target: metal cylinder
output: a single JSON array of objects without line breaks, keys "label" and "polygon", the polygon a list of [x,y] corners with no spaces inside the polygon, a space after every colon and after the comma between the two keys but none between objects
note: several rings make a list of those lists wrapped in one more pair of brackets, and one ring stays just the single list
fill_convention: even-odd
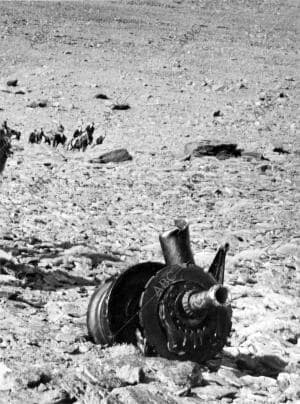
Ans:
[{"label": "metal cylinder", "polygon": [[194,259],[193,254],[191,250],[190,243],[190,239],[188,222],[184,220],[176,220],[175,223],[176,228],[175,228],[160,235],[159,238],[163,254],[167,265],[173,265],[194,264]]},{"label": "metal cylinder", "polygon": [[191,315],[202,310],[207,309],[211,307],[217,307],[224,306],[228,305],[229,300],[229,292],[228,288],[218,284],[212,286],[209,290],[200,292],[191,291],[184,294],[182,298],[182,306],[186,314]]}]

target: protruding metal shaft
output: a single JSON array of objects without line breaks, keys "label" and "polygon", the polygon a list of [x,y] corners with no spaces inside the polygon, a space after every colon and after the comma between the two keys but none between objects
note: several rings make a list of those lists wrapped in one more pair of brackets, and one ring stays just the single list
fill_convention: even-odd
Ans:
[{"label": "protruding metal shaft", "polygon": [[182,302],[182,306],[186,314],[191,315],[204,309],[207,309],[211,307],[226,306],[229,301],[229,292],[227,288],[221,285],[217,284],[206,291],[198,292],[193,291],[187,292],[183,295]]}]

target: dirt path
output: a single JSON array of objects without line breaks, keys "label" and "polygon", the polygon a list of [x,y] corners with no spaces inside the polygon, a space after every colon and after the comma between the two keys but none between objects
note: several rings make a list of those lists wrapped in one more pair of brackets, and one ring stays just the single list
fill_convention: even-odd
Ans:
[{"label": "dirt path", "polygon": [[[300,399],[299,351],[299,245],[297,173],[299,169],[299,67],[297,50],[299,13],[296,0],[160,1],[133,1],[0,2],[0,121],[6,120],[22,132],[21,142],[14,141],[14,155],[8,161],[1,183],[0,247],[12,256],[10,262],[0,259],[0,364],[12,369],[13,389],[0,392],[0,403],[94,403],[101,402],[116,403],[190,403],[205,402],[264,403],[295,402]],[[231,244],[225,280],[233,296],[233,330],[230,343],[219,358],[200,368],[191,363],[172,363],[159,358],[144,358],[131,347],[100,348],[88,342],[85,316],[88,302],[96,285],[134,263],[161,258],[157,234],[171,227],[176,217],[187,217],[191,222],[192,245],[198,263],[207,266],[218,246],[226,240]],[[95,121],[98,135],[108,134],[102,146],[87,149],[86,153],[55,150],[45,145],[28,145],[29,131],[42,127],[49,131],[62,122],[69,137],[80,121]],[[233,142],[246,150],[262,154],[266,160],[251,156],[219,160],[214,157],[183,159],[185,144],[193,141]],[[133,156],[133,161],[101,166],[89,163],[90,158],[120,147],[126,147]],[[126,364],[134,375],[136,366],[142,370],[135,387],[117,370]],[[111,104],[129,102],[130,110],[112,112]],[[46,108],[29,108],[30,102],[47,99]],[[6,81],[18,78],[18,87],[6,87]],[[107,94],[108,100],[95,99],[98,93]],[[187,398],[175,394],[186,387]],[[273,152],[275,147],[281,147],[289,153]],[[191,372],[198,375],[192,383],[189,376]]]}]

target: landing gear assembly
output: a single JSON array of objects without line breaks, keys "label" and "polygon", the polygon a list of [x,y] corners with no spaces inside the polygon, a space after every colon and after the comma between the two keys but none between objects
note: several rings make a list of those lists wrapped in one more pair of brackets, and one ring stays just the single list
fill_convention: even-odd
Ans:
[{"label": "landing gear assembly", "polygon": [[175,222],[176,228],[160,235],[160,242],[166,263],[150,262],[141,263],[127,269],[113,281],[100,286],[93,294],[88,308],[87,323],[89,334],[95,343],[105,345],[111,345],[115,343],[132,343],[143,348],[144,353],[157,354],[169,359],[188,360],[203,362],[213,357],[224,347],[231,330],[231,309],[228,289],[223,284],[224,280],[225,258],[228,247],[227,243],[219,249],[207,273],[195,264],[190,245],[189,228],[187,222],[181,220]]}]

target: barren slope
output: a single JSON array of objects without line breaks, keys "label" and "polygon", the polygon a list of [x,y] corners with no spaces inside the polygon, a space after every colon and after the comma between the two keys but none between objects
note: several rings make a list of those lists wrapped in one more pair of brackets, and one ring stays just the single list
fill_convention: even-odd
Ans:
[{"label": "barren slope", "polygon": [[[1,183],[1,248],[12,253],[14,264],[0,261],[0,360],[11,369],[16,380],[12,392],[0,392],[0,403],[71,403],[73,398],[90,403],[104,397],[111,403],[186,402],[278,403],[299,400],[299,304],[299,229],[297,221],[299,194],[296,183],[299,157],[299,68],[297,47],[299,16],[296,0],[158,1],[124,1],[0,2],[0,122],[7,118],[10,125],[22,131],[21,143],[15,142],[14,156],[8,161]],[[130,347],[102,349],[88,341],[85,318],[88,301],[96,285],[133,263],[161,258],[157,234],[171,227],[178,216],[190,218],[192,246],[199,264],[208,265],[218,245],[227,240],[231,245],[226,282],[233,295],[233,330],[230,344],[219,358],[202,368],[193,369],[200,376],[187,398],[174,394],[189,384],[188,374],[195,365],[170,363],[161,359],[145,359]],[[28,145],[28,133],[36,128],[52,129],[61,121],[70,137],[80,119],[97,122],[97,134],[107,134],[104,144],[80,153],[52,149],[45,145]],[[242,149],[262,153],[268,160],[246,157],[221,160],[211,157],[182,161],[185,143],[206,140],[213,142],[236,142]],[[98,166],[88,163],[89,158],[119,147],[126,147],[134,157],[131,162]],[[128,363],[142,368],[147,376],[144,383],[131,387],[116,374],[117,369]],[[128,111],[111,112],[111,103],[127,101],[131,107]],[[48,99],[47,108],[29,108],[27,104],[40,99]],[[6,81],[15,78],[20,81],[17,87],[6,87]],[[109,101],[94,99],[97,93],[107,94]],[[280,146],[290,154],[277,154],[273,149]],[[14,292],[27,301],[15,301]],[[65,391],[70,399],[60,402]],[[212,116],[219,109],[221,117]]]}]

